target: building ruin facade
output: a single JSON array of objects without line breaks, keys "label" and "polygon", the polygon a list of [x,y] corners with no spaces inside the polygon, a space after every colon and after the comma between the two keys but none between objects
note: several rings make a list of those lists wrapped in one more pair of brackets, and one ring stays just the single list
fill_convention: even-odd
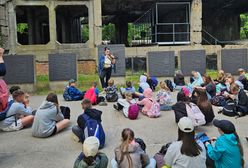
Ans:
[{"label": "building ruin facade", "polygon": [[[134,23],[158,3],[163,3],[165,8],[171,4],[179,4],[181,3],[188,4],[186,14],[181,14],[178,6],[167,8],[171,13],[162,11],[161,16],[164,25],[169,23],[165,20],[172,18],[173,23],[178,21],[177,25],[181,25],[186,23],[186,28],[177,28],[174,23],[169,26],[160,29],[156,29],[157,33],[162,31],[165,35],[169,31],[173,33],[171,37],[161,37],[162,44],[167,46],[160,46],[158,40],[152,39],[153,46],[145,47],[126,47],[126,56],[145,56],[147,51],[160,50],[173,50],[177,52],[181,49],[206,49],[208,54],[218,54],[217,52],[222,46],[221,41],[227,45],[232,42],[240,39],[240,14],[248,11],[248,4],[247,0],[226,1],[224,0],[165,0],[158,1],[154,0],[139,0],[135,1],[129,0],[125,1],[119,0],[25,0],[0,0],[0,31],[1,39],[0,44],[11,54],[31,54],[35,55],[38,62],[44,62],[48,61],[48,54],[55,53],[76,53],[78,60],[87,61],[97,61],[97,46],[102,45],[102,25],[111,22],[115,24],[116,36],[116,44],[127,44],[128,28],[128,23]],[[184,34],[188,34],[185,38],[181,35],[178,39],[182,39],[186,39],[186,43],[168,43],[162,43],[169,39],[176,39],[178,34]],[[28,27],[28,31],[23,34],[17,33],[17,24],[25,23]],[[89,27],[88,38],[84,38],[81,33],[83,24]],[[151,32],[155,32],[156,28],[151,28]],[[238,47],[241,45],[236,45],[233,47]]]}]

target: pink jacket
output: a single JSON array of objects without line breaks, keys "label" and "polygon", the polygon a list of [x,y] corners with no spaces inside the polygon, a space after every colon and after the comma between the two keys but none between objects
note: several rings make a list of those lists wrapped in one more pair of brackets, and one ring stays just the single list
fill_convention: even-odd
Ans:
[{"label": "pink jacket", "polygon": [[144,105],[143,109],[142,107],[142,112],[145,114],[147,114],[148,110],[150,109],[152,105],[152,101],[150,100],[153,100],[152,95],[153,94],[151,89],[149,88],[148,88],[144,90],[144,97],[146,97],[142,100],[137,102],[137,104],[142,105]]}]

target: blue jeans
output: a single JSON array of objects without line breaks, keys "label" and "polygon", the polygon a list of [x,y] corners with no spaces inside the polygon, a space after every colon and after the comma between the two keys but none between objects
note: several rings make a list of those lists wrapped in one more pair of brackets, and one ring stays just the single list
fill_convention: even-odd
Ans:
[{"label": "blue jeans", "polygon": [[[156,162],[154,158],[151,158],[150,161],[149,165],[148,165],[144,168],[156,168]],[[114,159],[112,159],[111,162],[111,167],[114,168],[118,168],[118,164],[116,160]]]},{"label": "blue jeans", "polygon": [[160,111],[168,111],[172,110],[172,106],[163,104],[164,105],[160,105]]}]

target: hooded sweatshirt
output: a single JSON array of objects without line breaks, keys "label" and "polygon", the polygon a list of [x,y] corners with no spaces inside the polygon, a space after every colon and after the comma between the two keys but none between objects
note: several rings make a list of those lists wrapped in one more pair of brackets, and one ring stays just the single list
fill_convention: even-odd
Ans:
[{"label": "hooded sweatshirt", "polygon": [[94,119],[100,123],[101,123],[102,120],[101,119],[102,112],[96,109],[86,109],[83,114],[80,115],[77,120],[78,126],[83,130],[84,130],[86,126],[85,127],[86,122],[83,116],[85,114],[91,118]]},{"label": "hooded sweatshirt", "polygon": [[74,164],[74,167],[72,168],[106,168],[108,164],[108,160],[107,156],[103,153],[98,153],[94,162],[92,165],[88,165],[83,159],[85,157],[83,153],[81,153],[76,160]]},{"label": "hooded sweatshirt", "polygon": [[35,116],[32,128],[32,135],[36,137],[47,137],[51,136],[53,132],[56,125],[56,122],[60,121],[64,119],[64,117],[62,113],[53,102],[44,101],[37,111]]},{"label": "hooded sweatshirt", "polygon": [[142,94],[144,90],[151,87],[149,85],[147,82],[147,77],[143,75],[141,75],[140,78],[140,82],[139,86],[140,88],[139,90]]},{"label": "hooded sweatshirt", "polygon": [[218,137],[216,141],[215,146],[210,145],[212,144],[207,145],[207,152],[209,156],[212,160],[214,160],[216,168],[241,168],[241,154],[238,145],[237,139],[235,135],[233,134],[224,134],[219,137]]},{"label": "hooded sweatshirt", "polygon": [[155,101],[157,101],[152,98],[152,90],[149,88],[148,88],[144,90],[144,97],[146,97],[142,100],[137,102],[137,104],[142,105],[144,105],[143,109],[142,107],[142,112],[145,114],[148,112],[152,105],[152,102]]},{"label": "hooded sweatshirt", "polygon": [[128,147],[128,151],[124,153],[124,157],[122,161],[121,160],[121,156],[122,152],[120,146],[115,149],[115,160],[117,161],[118,165],[119,168],[128,168],[129,166],[128,159],[128,155],[129,155],[132,161],[132,168],[141,168],[147,166],[149,163],[149,158],[147,154],[143,151],[138,143],[134,143],[136,144],[129,144]]}]

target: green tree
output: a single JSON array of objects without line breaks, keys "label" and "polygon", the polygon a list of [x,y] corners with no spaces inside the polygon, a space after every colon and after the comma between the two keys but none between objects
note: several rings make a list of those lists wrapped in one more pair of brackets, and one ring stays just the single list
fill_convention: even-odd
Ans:
[{"label": "green tree", "polygon": [[82,42],[84,43],[88,41],[89,39],[89,28],[88,24],[83,24],[82,31]]},{"label": "green tree", "polygon": [[248,37],[248,13],[244,14],[242,14],[240,15],[241,23],[240,38],[243,39],[247,39]]},{"label": "green tree", "polygon": [[115,25],[111,23],[110,23],[106,25],[103,25],[102,30],[102,39],[104,40],[111,41],[111,42],[115,41]]},{"label": "green tree", "polygon": [[26,23],[18,23],[17,26],[17,32],[21,34],[28,33],[28,24]]}]

